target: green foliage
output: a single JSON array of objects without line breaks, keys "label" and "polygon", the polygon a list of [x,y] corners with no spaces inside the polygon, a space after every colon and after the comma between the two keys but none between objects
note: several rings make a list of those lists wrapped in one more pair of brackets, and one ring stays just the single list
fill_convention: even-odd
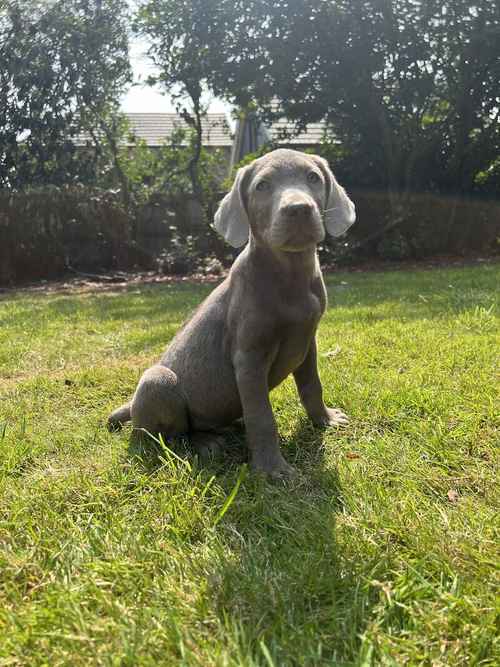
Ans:
[{"label": "green foliage", "polygon": [[227,22],[224,18],[224,7],[213,0],[191,0],[180,4],[175,0],[142,0],[138,5],[134,26],[137,33],[146,37],[151,45],[148,52],[159,73],[150,79],[150,83],[158,83],[166,89],[176,103],[177,109],[192,130],[189,136],[192,151],[185,169],[190,179],[192,191],[200,202],[209,207],[210,203],[204,199],[206,183],[203,183],[203,171],[201,163],[202,143],[202,118],[206,111],[202,98],[202,92],[209,76],[218,66],[221,42],[224,38]]},{"label": "green foliage", "polygon": [[407,259],[412,256],[412,249],[406,238],[401,233],[398,229],[396,229],[384,235],[377,245],[377,255],[383,259],[392,260],[402,260]]},{"label": "green foliage", "polygon": [[188,0],[180,3],[175,0],[140,0],[134,26],[138,33],[146,36],[151,44],[149,55],[158,69],[160,74],[152,78],[152,83],[161,83],[170,93],[180,104],[187,99],[196,105],[200,104],[203,85],[213,76],[213,72],[219,69],[223,43],[226,37],[227,19],[227,3],[213,0]]},{"label": "green foliage", "polygon": [[500,196],[500,157],[491,163],[487,169],[477,172],[474,178],[475,185],[482,193],[489,194],[497,197],[497,200]]},{"label": "green foliage", "polygon": [[[428,2],[369,0],[329,2],[322,0],[140,0],[132,20],[125,0],[49,0],[3,0],[0,11],[0,188],[9,189],[79,183],[111,189],[132,221],[132,239],[138,209],[166,195],[192,194],[203,206],[207,222],[211,220],[224,175],[223,159],[202,147],[201,122],[206,109],[202,92],[207,90],[243,108],[259,109],[266,118],[273,119],[277,107],[300,128],[309,122],[326,118],[327,132],[319,152],[328,159],[340,180],[351,189],[384,194],[383,214],[371,215],[381,235],[371,241],[371,252],[387,257],[424,255],[438,250],[465,246],[454,237],[466,238],[458,223],[468,195],[496,196],[499,192],[500,114],[500,14],[496,0]],[[158,152],[136,140],[128,141],[130,130],[118,111],[118,99],[130,76],[127,35],[130,26],[150,43],[149,53],[159,72],[149,83],[159,83],[173,98],[189,129],[175,136]],[[458,203],[420,220],[422,193],[447,195]],[[85,131],[88,146],[77,150],[75,138]],[[474,219],[469,220],[469,244],[475,247]],[[364,228],[366,238],[370,234],[361,218],[352,235]],[[484,214],[477,227],[491,226]],[[498,211],[491,207],[493,223],[498,220]]]},{"label": "green foliage", "polygon": [[175,275],[190,276],[208,274],[215,276],[220,275],[224,268],[224,264],[228,264],[232,258],[222,257],[223,262],[216,255],[213,248],[202,235],[184,234],[176,226],[171,226],[168,246],[164,248],[157,258],[157,266],[160,273]]},{"label": "green foliage", "polygon": [[495,0],[482,0],[473,6],[464,1],[414,3],[406,0],[390,4],[379,0],[332,3],[319,1],[305,2],[252,2],[253,30],[257,30],[268,54],[268,64],[258,82],[265,80],[262,90],[255,93],[264,100],[269,99],[269,81],[272,81],[272,95],[280,100],[287,116],[303,123],[326,117],[334,134],[341,140],[347,154],[344,169],[357,186],[384,187],[392,192],[405,194],[429,189],[450,192],[472,192],[475,173],[490,166],[500,153],[500,132],[498,122],[500,103],[497,82],[500,76],[500,17]]},{"label": "green foliage", "polygon": [[194,274],[199,267],[200,257],[195,238],[191,235],[180,235],[176,227],[170,227],[172,234],[168,245],[168,249],[163,250],[158,259],[158,268],[161,273],[180,275]]},{"label": "green foliage", "polygon": [[237,170],[252,163],[256,159],[260,158],[267,153],[275,149],[277,147],[271,142],[264,144],[256,151],[251,153],[247,153],[241,161],[237,164],[234,167],[231,174],[224,181],[221,186],[223,190],[229,190],[231,187],[235,177]]},{"label": "green foliage", "polygon": [[84,130],[95,131],[97,143],[101,132],[99,120],[117,105],[125,84],[130,80],[126,18],[128,5],[122,0],[52,0],[43,3],[36,0],[3,0],[0,14],[0,187],[20,188],[33,185],[70,183],[76,181],[95,182],[96,145],[84,153],[76,150],[75,137]]},{"label": "green foliage", "polygon": [[[406,0],[390,3],[380,0],[361,0],[331,3],[323,0],[247,0],[175,3],[151,0],[143,10],[155,26],[156,52],[168,55],[170,67],[244,108],[255,103],[272,119],[276,101],[280,102],[280,112],[300,125],[326,118],[331,135],[341,140],[341,156],[331,143],[329,152],[341,161],[340,168],[356,186],[385,188],[394,195],[393,216],[401,206],[401,197],[423,190],[464,193],[474,191],[477,173],[490,169],[500,151],[498,80],[500,76],[500,16],[496,0],[481,0],[472,6],[467,0],[417,3]],[[167,25],[169,19],[176,26],[170,32]],[[170,37],[162,38],[165,27]],[[204,57],[192,58],[198,52]]]},{"label": "green foliage", "polygon": [[290,486],[265,484],[240,470],[246,453],[240,436],[231,436],[222,460],[202,468],[184,443],[168,443],[172,448],[135,449],[129,431],[108,435],[103,424],[110,410],[130,396],[143,369],[150,365],[211,287],[184,283],[93,291],[20,291],[1,295],[0,312],[0,663],[26,665],[173,665],[215,667],[378,665],[491,666],[498,664],[497,600],[498,428],[496,361],[498,345],[498,265],[473,268],[338,274],[327,277],[330,305],[319,329],[319,364],[328,404],[341,406],[352,418],[347,430],[315,431],[305,419],[292,382],[286,382],[271,395],[286,457],[299,469],[299,478]]},{"label": "green foliage", "polygon": [[[71,186],[47,186],[15,192],[6,189],[0,193],[0,225],[2,232],[0,247],[0,285],[42,278],[52,278],[62,275],[68,268],[93,272],[113,269],[150,268],[158,265],[161,271],[171,273],[220,272],[221,266],[215,256],[225,257],[222,243],[217,243],[209,226],[194,233],[187,231],[191,226],[189,207],[194,205],[191,179],[188,174],[188,166],[193,153],[190,131],[179,131],[170,138],[170,142],[159,149],[153,149],[134,137],[124,119],[118,115],[102,117],[102,125],[110,134],[110,140],[98,141],[99,151],[93,165],[102,188],[79,185]],[[219,197],[219,183],[227,168],[221,152],[201,149],[199,161],[201,173],[199,181],[207,206],[215,207]],[[152,248],[148,241],[148,230],[152,227],[160,245]],[[173,221],[180,226],[178,230],[171,227]],[[200,216],[199,208],[192,216]]]},{"label": "green foliage", "polygon": [[[194,130],[176,130],[166,141],[164,145],[158,148],[149,148],[145,142],[134,137],[125,125],[120,138],[123,145],[128,136],[129,145],[119,149],[116,158],[136,207],[160,197],[171,196],[184,196],[201,194],[201,201],[213,206],[220,190],[220,181],[227,167],[223,153],[218,150],[212,150],[202,147],[197,157],[197,169],[199,173],[196,184],[196,192],[190,173],[190,165],[198,151],[196,136]],[[110,187],[115,179],[111,172]]]}]

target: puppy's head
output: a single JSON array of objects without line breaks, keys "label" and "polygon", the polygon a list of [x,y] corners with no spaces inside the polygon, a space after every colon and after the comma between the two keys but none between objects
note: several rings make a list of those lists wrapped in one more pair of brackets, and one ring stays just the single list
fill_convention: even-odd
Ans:
[{"label": "puppy's head", "polygon": [[320,157],[285,149],[278,149],[261,157],[249,165],[239,170],[231,190],[222,201],[215,216],[215,228],[234,248],[243,245],[248,238],[250,230],[255,238],[275,249],[288,252],[298,252],[317,245],[325,237],[325,230],[334,236],[341,236],[355,222],[355,207],[330,170],[327,162]]}]

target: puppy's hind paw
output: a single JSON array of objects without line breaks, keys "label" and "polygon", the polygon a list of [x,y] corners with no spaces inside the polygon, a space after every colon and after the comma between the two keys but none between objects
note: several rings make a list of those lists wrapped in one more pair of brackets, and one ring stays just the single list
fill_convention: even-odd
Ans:
[{"label": "puppy's hind paw", "polygon": [[106,424],[107,428],[108,431],[112,433],[121,431],[123,426],[121,422],[118,420],[114,419],[111,417],[109,417]]},{"label": "puppy's hind paw", "polygon": [[225,437],[221,434],[206,432],[197,432],[190,435],[190,443],[202,462],[207,463],[215,459],[219,458],[223,450],[225,442]]}]

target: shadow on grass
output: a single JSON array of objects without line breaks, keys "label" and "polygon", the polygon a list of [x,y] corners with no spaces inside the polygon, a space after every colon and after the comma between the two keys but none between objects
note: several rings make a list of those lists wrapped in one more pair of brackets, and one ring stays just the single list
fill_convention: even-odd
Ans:
[{"label": "shadow on grass", "polygon": [[[338,529],[338,516],[346,513],[342,489],[337,469],[324,455],[324,432],[303,419],[283,446],[284,455],[298,470],[298,478],[282,483],[271,483],[255,475],[249,475],[242,484],[229,512],[217,528],[211,547],[214,551],[209,564],[204,566],[207,594],[214,604],[233,650],[240,655],[250,655],[256,664],[356,664],[365,651],[362,638],[376,600],[368,589],[364,590],[359,576],[360,564],[351,556],[348,541]],[[217,475],[222,484],[226,487],[225,471],[233,480],[235,468],[247,458],[242,429],[231,429],[227,435],[227,444],[220,459],[205,466],[208,473]],[[154,471],[162,465],[163,452],[159,446],[131,438],[128,455],[140,461],[147,470]],[[178,456],[194,457],[194,453],[186,441],[170,443]]]},{"label": "shadow on grass", "polygon": [[129,438],[126,458],[126,462],[136,461],[148,472],[152,473],[164,466],[165,462],[166,447],[178,457],[188,460],[198,459],[198,464],[208,472],[215,475],[221,475],[226,471],[246,462],[248,457],[246,446],[244,440],[244,429],[241,423],[237,422],[221,433],[224,443],[222,450],[219,455],[200,457],[198,452],[191,442],[188,435],[172,437],[162,435],[164,446],[146,434],[138,431],[132,431]]},{"label": "shadow on grass", "polygon": [[219,559],[214,568],[210,592],[217,601],[220,616],[225,619],[228,631],[238,636],[239,648],[251,653],[257,664],[266,663],[266,651],[274,664],[294,664],[309,665],[349,663],[358,660],[363,650],[362,636],[375,600],[362,592],[358,573],[360,564],[353,561],[338,530],[338,516],[344,512],[343,493],[337,469],[324,457],[324,432],[302,419],[288,442],[284,443],[284,453],[300,472],[298,478],[282,485],[271,484],[251,477],[243,485],[231,514],[231,524],[224,524]]}]

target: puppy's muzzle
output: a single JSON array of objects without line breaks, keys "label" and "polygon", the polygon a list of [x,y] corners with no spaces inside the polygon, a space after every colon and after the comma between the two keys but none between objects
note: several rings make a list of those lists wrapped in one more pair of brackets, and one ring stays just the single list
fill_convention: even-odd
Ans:
[{"label": "puppy's muzzle", "polygon": [[295,192],[284,193],[277,208],[272,227],[272,245],[287,251],[298,251],[316,244],[324,239],[324,231],[319,210],[313,199],[305,193]]},{"label": "puppy's muzzle", "polygon": [[313,206],[308,202],[297,202],[288,204],[282,207],[281,211],[282,215],[292,218],[296,218],[300,217],[306,219],[310,217],[313,211]]}]

